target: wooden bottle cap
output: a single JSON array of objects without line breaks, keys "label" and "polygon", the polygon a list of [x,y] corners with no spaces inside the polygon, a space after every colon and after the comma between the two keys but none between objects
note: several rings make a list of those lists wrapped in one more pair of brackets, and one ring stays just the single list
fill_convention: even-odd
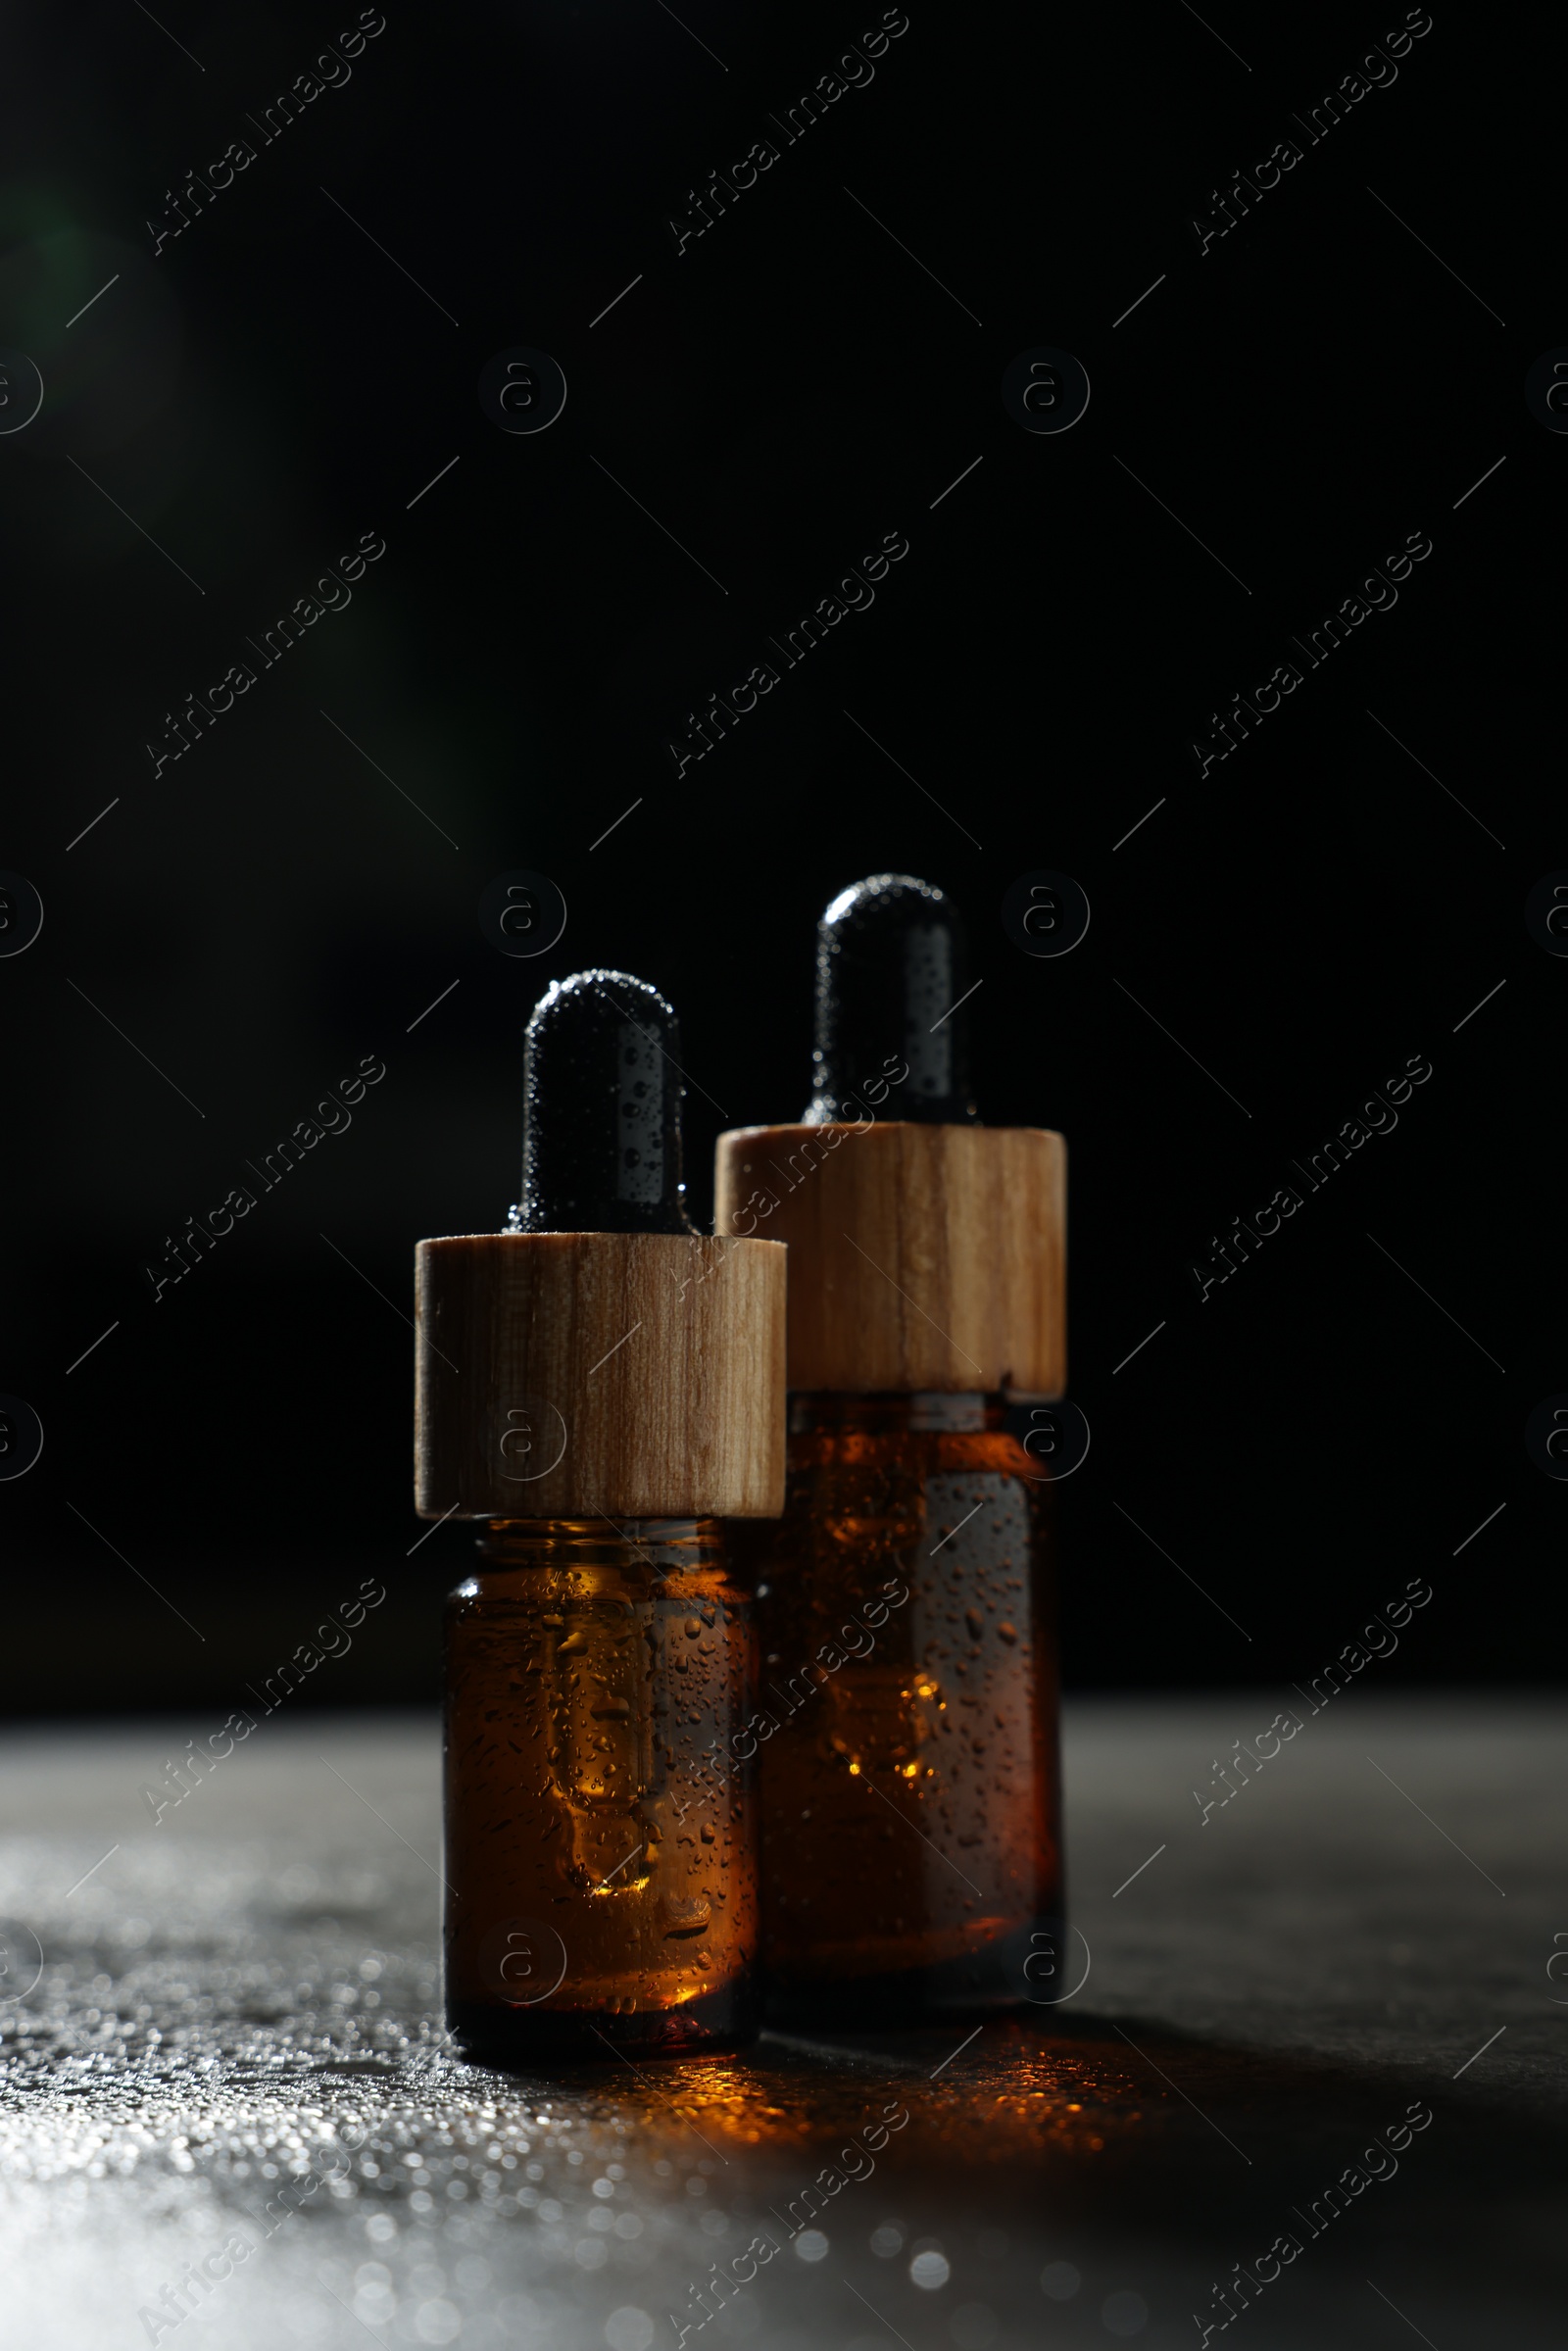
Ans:
[{"label": "wooden bottle cap", "polygon": [[783,1241],[790,1247],[787,1386],[794,1391],[996,1393],[1056,1397],[1065,1387],[1065,1143],[1055,1131],[893,1121],[744,1128],[721,1135],[716,1146],[715,1225],[719,1233]]},{"label": "wooden bottle cap", "polygon": [[774,1516],[784,1506],[786,1250],[773,1242],[651,1233],[502,1233],[425,1240],[416,1246],[416,1509],[421,1516],[662,1518]]}]

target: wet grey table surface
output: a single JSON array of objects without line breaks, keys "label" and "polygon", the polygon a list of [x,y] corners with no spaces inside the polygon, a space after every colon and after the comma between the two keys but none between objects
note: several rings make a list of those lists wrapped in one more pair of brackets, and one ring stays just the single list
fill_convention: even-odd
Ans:
[{"label": "wet grey table surface", "polygon": [[[765,2036],[745,2056],[519,2080],[466,2067],[442,2049],[437,1959],[438,1727],[424,1716],[302,1716],[264,1729],[155,1827],[139,1791],[182,1746],[189,1724],[19,1731],[0,1743],[0,2220],[6,2255],[3,2341],[32,2347],[459,2345],[462,2351],[1018,2351],[1022,2345],[1197,2344],[1205,2325],[1250,2347],[1560,2346],[1567,2337],[1563,2200],[1568,1974],[1568,1725],[1544,1699],[1396,1699],[1347,1692],[1204,1820],[1215,1763],[1273,1720],[1278,1698],[1081,1702],[1068,1711],[1066,1764],[1076,1992],[1017,2024],[826,2044]],[[1402,2146],[1396,2127],[1412,2104],[1432,2120]]]}]

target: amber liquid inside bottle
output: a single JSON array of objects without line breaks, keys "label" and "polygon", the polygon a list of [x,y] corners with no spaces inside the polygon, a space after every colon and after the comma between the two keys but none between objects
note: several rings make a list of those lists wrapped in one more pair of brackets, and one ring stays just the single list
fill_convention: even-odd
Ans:
[{"label": "amber liquid inside bottle", "polygon": [[754,1797],[736,1756],[753,1700],[754,1647],[746,1597],[729,1577],[717,1521],[640,1521],[612,1532],[605,1521],[497,1521],[479,1537],[479,1569],[450,1596],[447,1612],[445,1794],[447,2020],[472,2058],[500,2065],[735,2046],[754,2032],[758,1919]]},{"label": "amber liquid inside bottle", "polygon": [[1024,2005],[1059,1990],[1063,1965],[1056,1660],[1048,1549],[1049,1480],[1005,1426],[1002,1400],[975,1396],[799,1395],[793,1396],[785,1516],[735,1531],[757,1592],[762,1658],[758,1709],[742,1751],[759,1755],[766,2014],[779,2023],[906,2023]]}]

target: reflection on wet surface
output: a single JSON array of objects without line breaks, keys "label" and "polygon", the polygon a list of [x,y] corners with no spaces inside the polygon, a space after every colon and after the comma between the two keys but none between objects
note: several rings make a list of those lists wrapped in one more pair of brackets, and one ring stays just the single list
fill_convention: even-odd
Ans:
[{"label": "reflection on wet surface", "polygon": [[[1390,1874],[1374,1850],[1356,1860],[1320,1782],[1326,1858],[1312,1856],[1302,1808],[1277,1935],[1254,1894],[1157,1873],[1134,1921],[1086,1897],[1076,1913],[1095,1950],[1094,1991],[1042,2016],[876,2035],[766,2036],[743,2053],[512,2078],[463,2065],[446,2044],[437,2003],[434,1739],[424,1723],[285,1729],[181,1806],[177,1836],[136,1817],[138,1792],[169,1734],[17,1739],[1,1788],[0,2199],[11,2261],[7,2316],[29,2351],[221,2338],[226,2346],[458,2343],[463,2351],[678,2351],[682,2341],[778,2351],[1021,2351],[1040,2343],[1193,2343],[1205,2315],[1264,2350],[1396,2342],[1404,2316],[1444,2351],[1494,2339],[1526,2351],[1555,2340],[1547,2256],[1562,2157],[1556,2010],[1517,1989],[1553,1921],[1511,1857],[1508,1930],[1477,1910],[1422,1849],[1394,1863],[1407,1938],[1391,1961],[1375,1886],[1371,1940],[1339,1922],[1326,1956],[1302,1952],[1298,1914],[1304,1872]],[[1107,1886],[1126,1875],[1120,1843],[1148,1850],[1147,1789],[1161,1762],[1151,1745],[1127,1812],[1103,1816]],[[1434,2118],[1396,2157],[1366,2153],[1422,2097]],[[1217,1935],[1234,2027],[1213,2026],[1203,1967]],[[1301,2251],[1268,2281],[1269,2245],[1289,2230]],[[1393,2002],[1421,1956],[1428,1970],[1407,2017]],[[1501,2021],[1507,2037],[1455,2082],[1453,2072]],[[1098,1863],[1092,1818],[1075,1847],[1086,1882]],[[1358,2165],[1369,2176],[1325,2205],[1325,2190]],[[1286,1987],[1295,2046],[1271,2024]],[[1265,1839],[1288,1825],[1282,1800],[1261,1822]]]}]

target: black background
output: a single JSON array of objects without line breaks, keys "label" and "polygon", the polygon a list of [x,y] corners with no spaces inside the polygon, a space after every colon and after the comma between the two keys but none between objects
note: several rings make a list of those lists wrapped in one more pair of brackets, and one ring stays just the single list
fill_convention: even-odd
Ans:
[{"label": "black background", "polygon": [[[769,124],[881,11],[608,4],[387,12],[351,73],[268,145],[248,123],[359,12],[169,6],[14,10],[6,32],[0,340],[43,370],[43,414],[0,445],[11,683],[1,859],[43,893],[43,934],[0,972],[8,1069],[0,1384],[42,1414],[44,1455],[1,1495],[8,1701],[24,1710],[235,1703],[368,1574],[391,1595],[305,1695],[336,1704],[431,1692],[439,1598],[470,1554],[457,1524],[410,1550],[411,1249],[418,1236],[496,1226],[517,1188],[519,1028],[549,978],[603,961],[651,979],[683,1016],[692,1206],[705,1218],[719,1127],[797,1116],[807,1097],[813,921],[839,887],[887,867],[939,881],[970,917],[976,1090],[987,1120],[1059,1126],[1071,1149],[1071,1384],[1095,1442],[1062,1498],[1065,1672],[1074,1686],[1305,1680],[1414,1576],[1436,1592],[1379,1679],[1535,1679],[1560,1671],[1547,1628],[1564,1497],[1525,1456],[1528,1409],[1562,1387],[1561,963],[1526,937],[1524,895],[1564,853],[1548,718],[1561,623],[1514,517],[1551,509],[1567,448],[1526,413],[1525,368],[1563,336],[1559,276],[1530,244],[1552,216],[1560,37],[1536,19],[1526,58],[1490,20],[1447,13],[1319,144],[1291,123],[1405,13],[928,12],[795,144]],[[664,745],[889,531],[910,543],[876,594],[680,781]],[[1188,1267],[1413,1055],[1434,1065],[1400,1118],[1201,1304]],[[1414,531],[1434,542],[1398,596],[1203,780],[1187,745]],[[144,1269],[368,1053],[387,1074],[330,1139],[156,1306]],[[157,777],[145,746],[368,531],[387,552],[308,638]],[[1094,906],[1088,938],[1061,961],[1027,959],[1001,928],[1006,885],[1036,866],[1073,874]],[[571,910],[552,955],[508,962],[478,933],[480,891],[512,866],[549,873]],[[554,354],[570,393],[548,434],[504,435],[477,405],[483,363],[516,343]],[[1026,435],[1001,405],[1008,360],[1044,343],[1080,357],[1094,396],[1071,433]],[[1302,161],[1201,257],[1188,220],[1287,135]],[[761,136],[780,160],[679,256],[665,221]],[[257,159],[153,256],[167,196],[241,136]]]}]

